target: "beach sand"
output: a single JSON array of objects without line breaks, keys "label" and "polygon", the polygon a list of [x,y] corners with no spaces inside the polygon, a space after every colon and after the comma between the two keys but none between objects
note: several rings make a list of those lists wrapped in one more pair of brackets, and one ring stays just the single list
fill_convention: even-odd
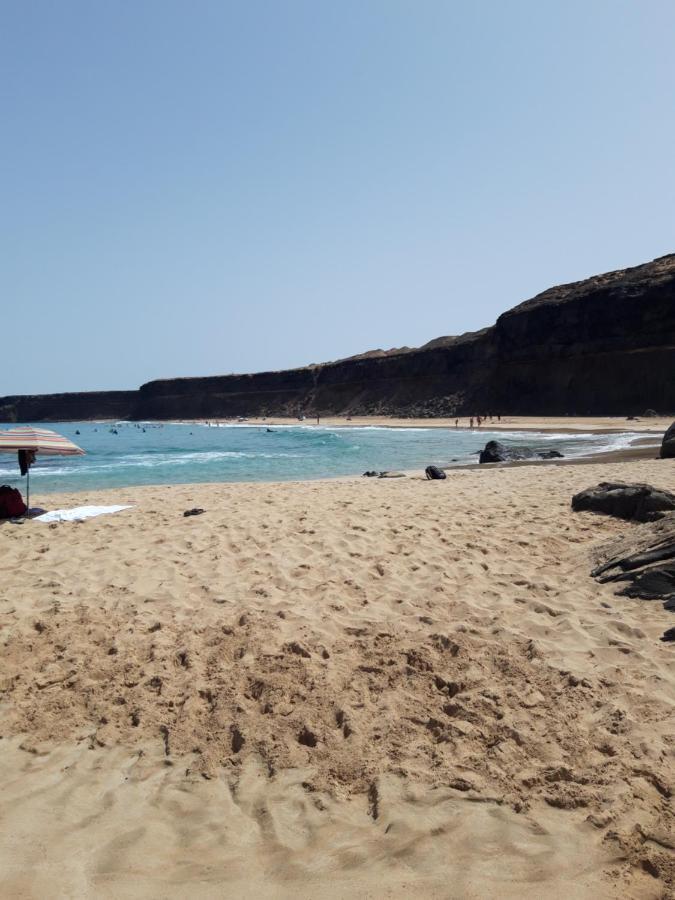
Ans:
[{"label": "beach sand", "polygon": [[[589,577],[592,546],[632,527],[629,523],[569,510],[572,493],[605,479],[638,480],[673,489],[675,461],[638,460],[619,463],[460,470],[435,483],[418,476],[277,484],[182,485],[36,497],[46,507],[130,502],[134,509],[77,524],[0,525],[0,641],[0,897],[242,897],[659,898],[671,896],[675,883],[673,811],[675,646],[658,640],[675,619],[660,603],[623,599]],[[206,513],[185,519],[182,511],[197,506]]]},{"label": "beach sand", "polygon": [[[561,433],[608,433],[639,432],[658,436],[659,445],[664,433],[673,421],[673,415],[652,417],[639,417],[631,420],[624,416],[606,417],[586,417],[568,416],[548,417],[505,416],[499,420],[495,415],[492,421],[485,420],[479,428],[475,423],[473,430],[478,434],[482,431],[535,431]],[[392,427],[455,428],[455,418],[403,418],[379,416],[354,416],[350,418],[343,416],[320,416],[319,424],[330,427],[339,426],[362,427]],[[298,424],[298,418],[267,417],[263,418],[252,417],[245,420],[251,425]],[[465,416],[458,419],[460,429],[469,429],[470,418]],[[316,417],[308,416],[302,424],[310,426],[316,424]],[[211,422],[233,422],[237,420],[210,419]],[[189,421],[200,422],[206,421],[201,419]]]}]

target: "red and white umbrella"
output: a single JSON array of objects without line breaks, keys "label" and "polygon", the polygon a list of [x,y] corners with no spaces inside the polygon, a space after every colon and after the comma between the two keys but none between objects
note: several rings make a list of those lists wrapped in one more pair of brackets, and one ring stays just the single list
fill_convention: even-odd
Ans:
[{"label": "red and white umbrella", "polygon": [[34,428],[30,426],[22,426],[0,432],[0,452],[18,452],[20,468],[27,474],[27,496],[26,505],[29,506],[30,493],[29,482],[30,465],[34,462],[38,454],[43,455],[52,455],[67,456],[84,455],[85,451],[65,437],[50,430]]}]

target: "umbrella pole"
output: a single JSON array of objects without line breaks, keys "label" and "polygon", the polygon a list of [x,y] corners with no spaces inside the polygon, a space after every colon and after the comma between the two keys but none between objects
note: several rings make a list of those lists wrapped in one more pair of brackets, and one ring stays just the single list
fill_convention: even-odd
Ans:
[{"label": "umbrella pole", "polygon": [[29,510],[30,506],[30,466],[28,466],[27,471],[27,494],[26,505]]}]

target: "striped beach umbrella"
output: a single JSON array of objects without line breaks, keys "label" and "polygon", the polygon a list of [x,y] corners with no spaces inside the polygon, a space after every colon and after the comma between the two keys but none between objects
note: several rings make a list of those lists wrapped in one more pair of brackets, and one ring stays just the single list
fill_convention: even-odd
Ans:
[{"label": "striped beach umbrella", "polygon": [[35,428],[28,426],[22,426],[11,429],[0,431],[0,452],[17,452],[21,472],[27,476],[27,496],[26,505],[29,506],[30,493],[29,480],[30,465],[34,462],[38,454],[43,455],[52,455],[67,456],[84,455],[85,451],[65,437],[50,430]]}]

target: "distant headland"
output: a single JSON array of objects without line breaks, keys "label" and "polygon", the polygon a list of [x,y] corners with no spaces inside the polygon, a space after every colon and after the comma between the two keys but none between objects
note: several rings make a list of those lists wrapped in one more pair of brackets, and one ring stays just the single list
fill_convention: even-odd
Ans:
[{"label": "distant headland", "polygon": [[502,314],[493,327],[455,337],[440,337],[421,347],[371,351],[351,358],[289,370],[254,374],[153,380],[133,390],[0,397],[0,422],[47,421],[111,418],[139,419],[220,418],[242,416],[373,415],[423,418],[503,412],[519,415],[601,415],[640,414],[647,408],[663,412],[675,410],[675,253],[645,264],[554,287]]}]

